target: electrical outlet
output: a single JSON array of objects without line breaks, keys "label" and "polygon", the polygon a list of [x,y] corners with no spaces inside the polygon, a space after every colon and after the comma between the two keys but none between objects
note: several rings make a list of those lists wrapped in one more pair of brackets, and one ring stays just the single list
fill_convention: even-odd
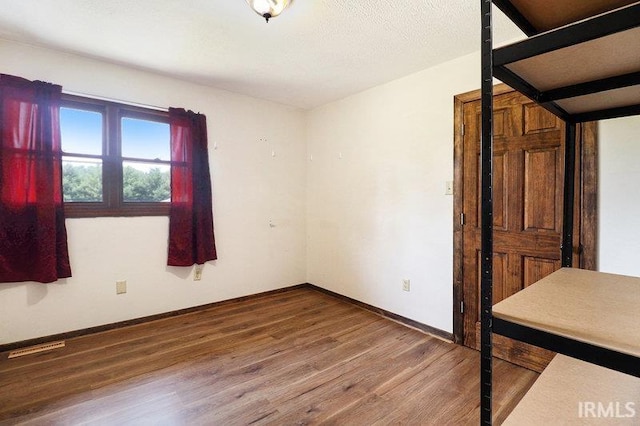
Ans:
[{"label": "electrical outlet", "polygon": [[116,294],[123,294],[127,292],[127,284],[126,280],[122,280],[124,281],[116,281]]},{"label": "electrical outlet", "polygon": [[194,281],[200,281],[202,277],[202,273],[203,265],[197,265],[195,266],[194,275]]},{"label": "electrical outlet", "polygon": [[410,290],[410,280],[408,279],[403,279],[403,285],[402,287],[403,291],[409,292]]}]

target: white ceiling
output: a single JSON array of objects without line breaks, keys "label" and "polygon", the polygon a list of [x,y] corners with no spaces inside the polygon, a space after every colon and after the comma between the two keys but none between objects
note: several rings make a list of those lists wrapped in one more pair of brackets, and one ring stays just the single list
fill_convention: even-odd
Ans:
[{"label": "white ceiling", "polygon": [[[413,0],[391,1],[357,0],[297,0],[280,16],[267,23],[250,9],[245,0],[0,0],[0,38],[33,44],[104,60],[306,109],[320,105],[472,52],[479,49],[479,0]],[[502,14],[495,14],[496,40],[514,39],[521,34]]]}]

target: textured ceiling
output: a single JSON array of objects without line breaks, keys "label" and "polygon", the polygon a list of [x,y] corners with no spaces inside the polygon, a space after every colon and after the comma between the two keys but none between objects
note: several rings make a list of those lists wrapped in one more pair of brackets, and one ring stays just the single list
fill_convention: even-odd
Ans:
[{"label": "textured ceiling", "polygon": [[[227,90],[302,108],[312,108],[474,51],[479,50],[479,0],[414,0],[392,1],[357,0],[297,0],[280,16],[267,23],[250,9],[244,0],[0,0],[0,38],[38,45],[156,72]],[[505,17],[498,13],[495,19],[497,40],[513,39],[521,34]]]}]

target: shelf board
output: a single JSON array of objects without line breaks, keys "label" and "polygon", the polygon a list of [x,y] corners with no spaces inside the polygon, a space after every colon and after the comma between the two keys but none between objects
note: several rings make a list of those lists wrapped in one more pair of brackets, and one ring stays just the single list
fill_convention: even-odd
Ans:
[{"label": "shelf board", "polygon": [[[519,42],[494,50],[494,73],[497,78],[520,91],[565,120],[578,121],[586,117],[604,118],[635,114],[640,104],[640,1],[621,8],[541,34]],[[611,110],[615,113],[600,113]],[[599,113],[591,116],[584,114]]]},{"label": "shelf board", "polygon": [[555,0],[493,0],[495,4],[528,35],[546,31],[625,6],[638,0],[565,0],[561,1]]},{"label": "shelf board", "polygon": [[639,359],[640,355],[640,278],[569,268],[562,268],[510,297],[493,306],[493,316],[498,319],[551,334],[631,356]]},{"label": "shelf board", "polygon": [[[637,425],[640,418],[640,379],[635,377],[561,355],[556,356],[508,417],[502,425],[508,426],[512,425],[522,426],[552,424],[574,425],[615,423],[621,425]],[[609,416],[597,418],[598,403]]]}]

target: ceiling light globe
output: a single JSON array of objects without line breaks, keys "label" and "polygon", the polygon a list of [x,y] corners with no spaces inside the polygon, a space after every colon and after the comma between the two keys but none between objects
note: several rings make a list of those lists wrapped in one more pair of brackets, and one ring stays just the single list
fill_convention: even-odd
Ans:
[{"label": "ceiling light globe", "polygon": [[290,4],[292,0],[246,0],[249,5],[256,13],[265,18],[268,22],[269,18],[277,16]]}]

